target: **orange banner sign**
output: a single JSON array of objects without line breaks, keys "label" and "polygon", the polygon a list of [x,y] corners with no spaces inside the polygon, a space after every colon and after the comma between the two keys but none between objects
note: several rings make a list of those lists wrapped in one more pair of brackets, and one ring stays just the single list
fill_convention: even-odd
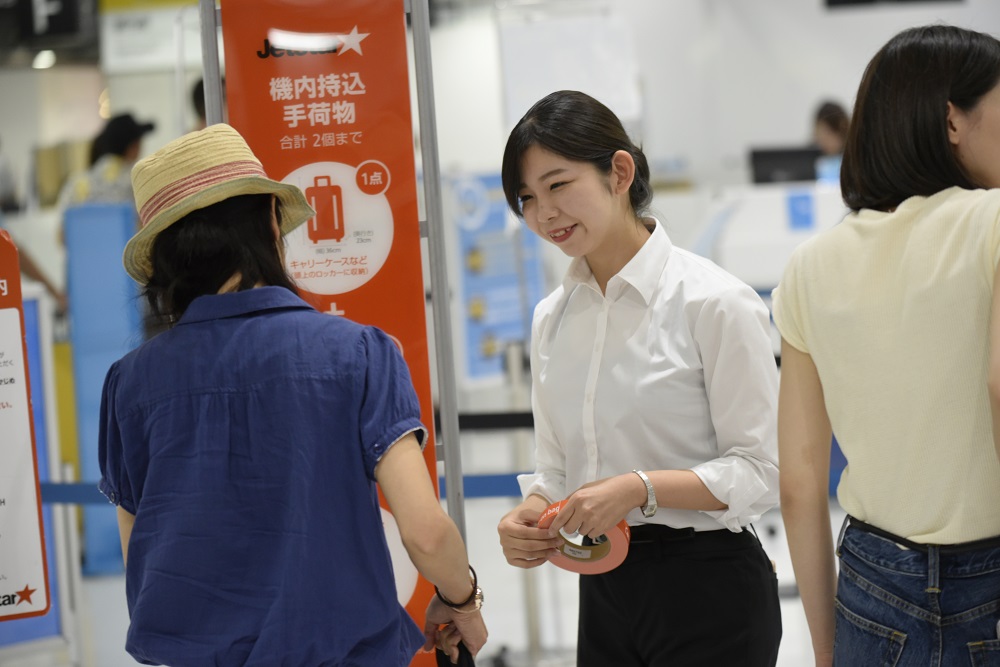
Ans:
[{"label": "orange banner sign", "polygon": [[0,539],[0,621],[44,615],[50,606],[40,491],[31,407],[18,253],[7,232],[0,229],[0,435]]},{"label": "orange banner sign", "polygon": [[[407,361],[421,404],[424,424],[433,425],[424,289],[422,272],[404,10],[403,0],[343,0],[333,3],[320,0],[223,0],[221,5],[229,122],[243,134],[271,177],[300,186],[316,211],[316,217],[287,236],[286,265],[307,300],[321,311],[380,327],[394,339]],[[407,557],[393,548],[393,561],[401,600],[419,625],[434,588],[418,576]],[[437,484],[434,441],[425,448],[427,467]],[[418,656],[414,664],[434,664],[428,656]],[[391,548],[393,521],[385,522]]]}]

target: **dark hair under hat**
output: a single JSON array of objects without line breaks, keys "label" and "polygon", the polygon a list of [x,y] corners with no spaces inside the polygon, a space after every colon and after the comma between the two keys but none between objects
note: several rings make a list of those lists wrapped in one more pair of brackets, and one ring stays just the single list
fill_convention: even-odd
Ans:
[{"label": "dark hair under hat", "polygon": [[153,130],[155,126],[152,122],[139,124],[131,114],[126,113],[115,116],[109,120],[102,131],[94,140],[95,147],[100,146],[100,154],[108,154],[123,155],[131,144]]}]

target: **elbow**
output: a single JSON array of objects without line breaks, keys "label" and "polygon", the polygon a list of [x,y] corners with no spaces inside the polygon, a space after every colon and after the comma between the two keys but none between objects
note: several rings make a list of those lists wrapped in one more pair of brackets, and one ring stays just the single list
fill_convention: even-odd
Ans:
[{"label": "elbow", "polygon": [[410,530],[401,533],[401,539],[409,555],[415,562],[440,555],[442,551],[449,542],[453,532],[457,531],[450,519],[442,511]]},{"label": "elbow", "polygon": [[780,481],[780,502],[781,512],[786,515],[810,510],[818,506],[826,507],[829,503],[829,497],[828,487],[817,482],[806,485],[784,477]]}]

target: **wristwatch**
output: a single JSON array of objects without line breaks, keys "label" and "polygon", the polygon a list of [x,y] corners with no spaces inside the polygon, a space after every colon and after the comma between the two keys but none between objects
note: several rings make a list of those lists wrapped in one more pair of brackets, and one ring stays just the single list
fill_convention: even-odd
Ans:
[{"label": "wristwatch", "polygon": [[472,613],[480,610],[484,601],[484,597],[482,589],[477,585],[476,585],[470,600],[463,605],[456,606],[448,605],[456,611],[460,613]]},{"label": "wristwatch", "polygon": [[645,518],[649,518],[655,515],[658,508],[653,485],[647,475],[641,470],[634,469],[632,472],[638,475],[646,486],[647,496],[646,504],[640,508]]},{"label": "wristwatch", "polygon": [[438,598],[447,606],[461,613],[472,613],[480,610],[484,600],[483,590],[478,586],[478,580],[475,570],[470,566],[471,581],[473,588],[472,593],[465,601],[458,603],[454,603],[443,596],[435,585],[435,591]]}]

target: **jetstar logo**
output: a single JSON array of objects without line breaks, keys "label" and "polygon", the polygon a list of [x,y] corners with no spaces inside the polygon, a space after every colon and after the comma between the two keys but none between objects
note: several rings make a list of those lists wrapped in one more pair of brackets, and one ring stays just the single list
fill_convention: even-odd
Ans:
[{"label": "jetstar logo", "polygon": [[268,36],[264,40],[262,49],[255,52],[258,58],[265,59],[270,57],[277,58],[288,56],[301,56],[334,53],[341,55],[349,51],[354,51],[363,56],[361,42],[371,33],[360,33],[355,25],[348,34],[327,33],[299,33],[273,29],[268,31]]},{"label": "jetstar logo", "polygon": [[18,605],[26,601],[29,605],[32,604],[32,596],[37,590],[29,587],[26,583],[24,589],[23,589],[12,594],[0,594],[0,607],[12,605]]}]

